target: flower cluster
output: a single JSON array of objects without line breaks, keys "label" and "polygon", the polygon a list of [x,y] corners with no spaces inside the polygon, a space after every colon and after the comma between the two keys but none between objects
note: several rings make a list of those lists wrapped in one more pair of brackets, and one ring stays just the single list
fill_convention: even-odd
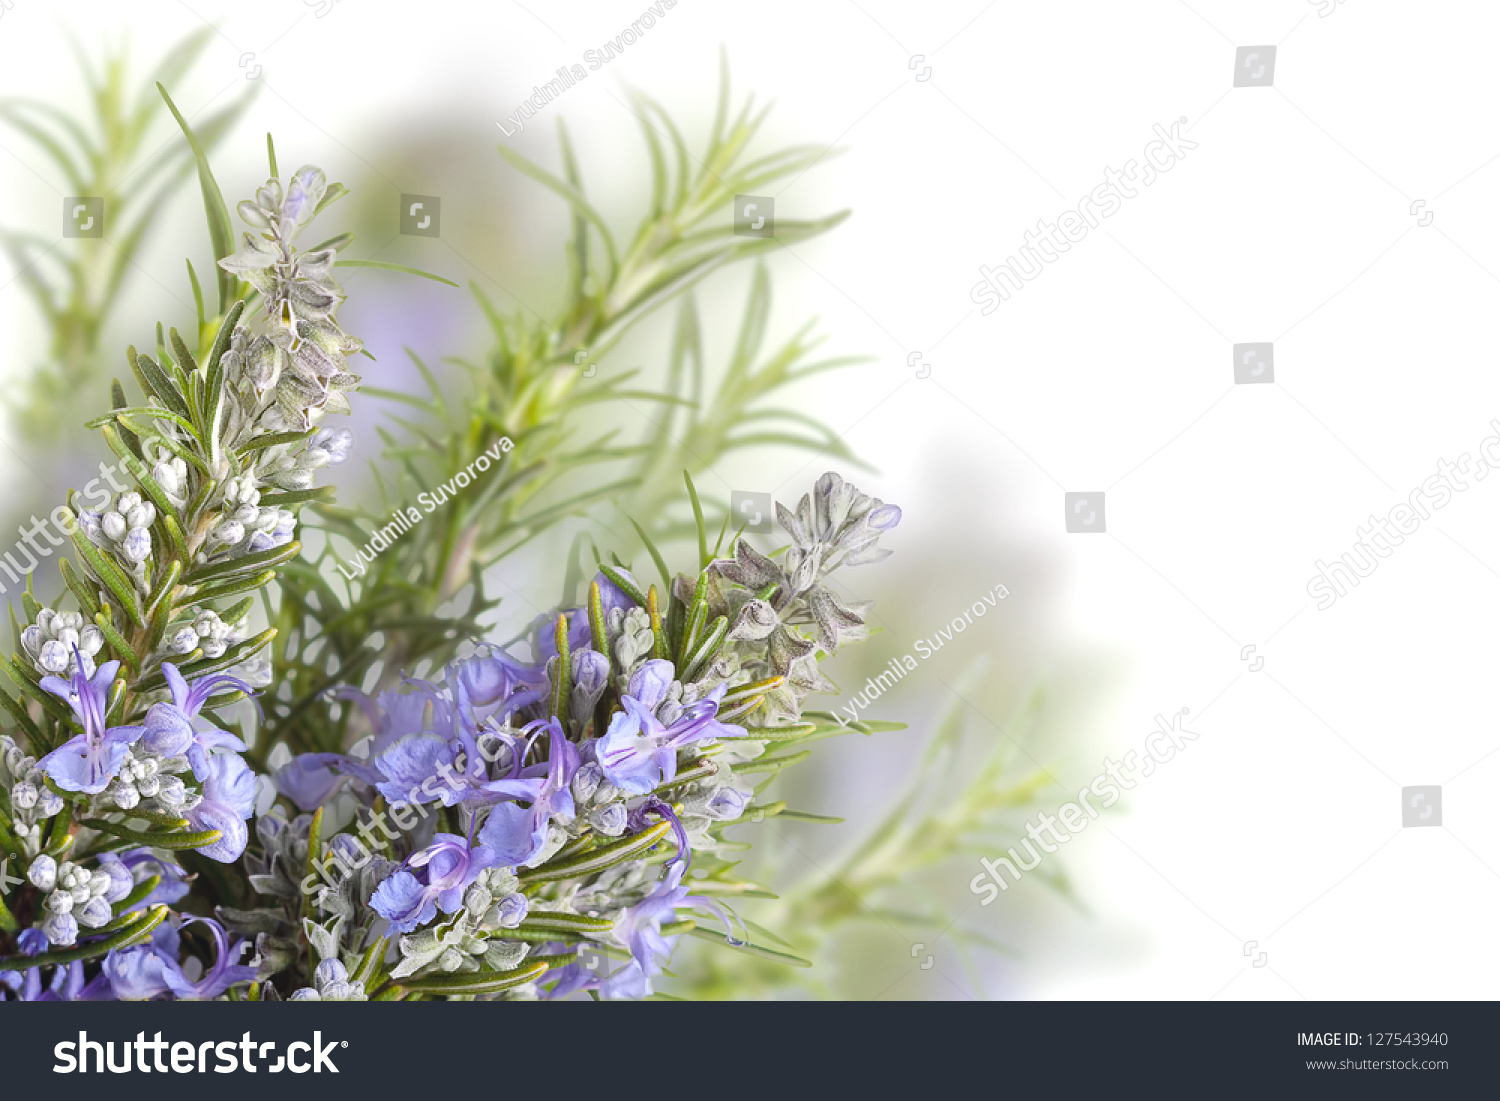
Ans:
[{"label": "flower cluster", "polygon": [[[284,192],[279,180],[269,179],[253,199],[238,204],[242,220],[264,232],[245,232],[239,252],[221,261],[222,267],[243,277],[262,294],[266,315],[274,325],[272,332],[251,338],[247,332],[236,333],[231,345],[231,366],[236,370],[237,419],[243,423],[258,423],[270,431],[302,431],[315,425],[326,412],[350,412],[347,394],[360,380],[346,369],[345,357],[362,349],[360,342],[344,333],[334,317],[343,293],[331,274],[337,251],[332,246],[298,254],[290,245],[323,207],[342,192],[331,190],[321,170],[308,165],[294,175]],[[275,395],[268,407],[266,396]]]},{"label": "flower cluster", "polygon": [[[276,792],[303,813],[323,808],[324,831],[315,838],[308,813],[290,822],[274,807],[256,824],[266,849],[251,882],[282,905],[225,914],[231,925],[257,936],[262,958],[290,958],[307,894],[316,917],[300,924],[322,959],[313,982],[291,995],[302,999],[348,994],[352,976],[411,989],[521,997],[561,997],[585,989],[610,998],[648,995],[695,911],[723,921],[728,944],[738,944],[731,915],[685,878],[690,866],[709,874],[707,889],[722,890],[732,863],[721,830],[750,816],[760,773],[774,774],[782,761],[773,750],[823,729],[802,715],[809,694],[836,690],[815,664],[861,633],[865,607],[839,601],[826,582],[833,570],[882,559],[879,537],[898,523],[901,514],[830,474],[780,520],[794,543],[778,561],[737,540],[733,556],[712,561],[695,576],[672,577],[667,608],[624,567],[601,564],[585,605],[544,616],[534,625],[526,655],[482,645],[431,680],[408,677],[372,697],[349,687],[337,693],[351,707],[352,748],[345,753],[279,754],[273,761]],[[392,940],[398,959],[386,971],[371,955]]]},{"label": "flower cluster", "polygon": [[21,645],[36,672],[43,675],[56,674],[70,675],[81,668],[86,675],[92,675],[95,668],[94,657],[104,645],[104,637],[99,627],[85,621],[81,614],[74,612],[60,612],[41,606],[34,622],[21,633]]}]

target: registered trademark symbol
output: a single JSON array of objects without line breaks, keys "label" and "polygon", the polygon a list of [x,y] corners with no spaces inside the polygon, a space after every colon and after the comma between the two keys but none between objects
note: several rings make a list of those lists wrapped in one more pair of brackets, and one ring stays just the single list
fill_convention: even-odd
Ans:
[{"label": "registered trademark symbol", "polygon": [[346,1048],[349,1046],[347,1040],[341,1042],[341,1047]]}]

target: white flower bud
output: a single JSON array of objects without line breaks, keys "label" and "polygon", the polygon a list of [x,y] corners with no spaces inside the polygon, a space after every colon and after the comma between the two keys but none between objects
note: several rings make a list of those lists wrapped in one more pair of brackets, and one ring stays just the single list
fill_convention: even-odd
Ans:
[{"label": "white flower bud", "polygon": [[99,928],[109,923],[113,916],[111,905],[102,897],[94,897],[77,912],[76,917],[80,925],[89,928]]},{"label": "white flower bud", "polygon": [[86,626],[79,632],[78,647],[82,653],[91,656],[97,654],[104,644],[104,637],[102,631],[96,626],[91,624]]},{"label": "white flower bud", "polygon": [[191,627],[185,627],[175,632],[171,637],[169,645],[174,652],[180,654],[190,653],[198,647],[198,633]]},{"label": "white flower bud", "polygon": [[61,643],[54,640],[46,642],[42,646],[36,662],[39,667],[49,673],[58,674],[68,669],[70,658],[67,648]]},{"label": "white flower bud", "polygon": [[68,947],[76,942],[79,930],[77,920],[69,913],[54,913],[40,926],[53,947]]},{"label": "white flower bud", "polygon": [[38,788],[31,783],[23,781],[15,785],[10,792],[13,805],[18,809],[28,810],[36,806],[40,795]]},{"label": "white flower bud", "polygon": [[125,517],[116,511],[108,511],[102,517],[100,523],[101,529],[110,540],[118,542],[124,537],[129,527]]},{"label": "white flower bud", "polygon": [[74,906],[74,900],[70,891],[64,890],[55,890],[46,896],[45,906],[49,912],[65,914],[71,912]]},{"label": "white flower bud", "polygon": [[41,855],[35,858],[30,865],[27,872],[27,878],[39,891],[50,892],[55,888],[57,876],[57,865],[53,856]]},{"label": "white flower bud", "polygon": [[181,497],[183,489],[183,481],[173,463],[169,462],[157,463],[152,472],[152,477],[169,497]]},{"label": "white flower bud", "polygon": [[310,488],[314,481],[314,474],[311,469],[303,468],[295,468],[289,471],[276,475],[275,479],[278,485],[289,490],[297,490]]},{"label": "white flower bud", "polygon": [[134,563],[142,563],[150,556],[152,548],[149,530],[142,528],[136,528],[129,531],[122,543],[121,548],[122,552],[127,559]]},{"label": "white flower bud", "polygon": [[44,787],[38,787],[38,801],[34,814],[39,818],[50,818],[64,810],[65,802],[58,794]]},{"label": "white flower bud", "polygon": [[216,540],[227,545],[236,545],[244,538],[244,529],[242,524],[235,520],[229,519],[220,523],[213,531],[213,535]]},{"label": "white flower bud", "polygon": [[116,805],[123,810],[131,810],[140,803],[140,794],[132,784],[117,782],[111,791],[111,796]]},{"label": "white flower bud", "polygon": [[185,783],[178,777],[169,775],[159,779],[159,787],[157,795],[157,801],[165,807],[175,807],[180,805],[185,801],[186,793]]}]

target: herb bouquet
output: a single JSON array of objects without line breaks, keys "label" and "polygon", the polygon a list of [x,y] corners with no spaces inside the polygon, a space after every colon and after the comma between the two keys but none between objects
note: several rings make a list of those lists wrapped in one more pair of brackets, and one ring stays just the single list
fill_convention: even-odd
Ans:
[{"label": "herb bouquet", "polygon": [[[0,696],[8,721],[0,743],[0,1000],[147,999],[307,1000],[648,997],[684,935],[790,965],[805,965],[735,913],[735,900],[769,893],[735,873],[742,842],[726,840],[726,828],[792,812],[763,793],[781,770],[808,756],[803,744],[845,729],[830,714],[806,709],[810,695],[835,692],[818,662],[864,636],[866,608],[836,596],[829,575],[886,557],[878,542],[901,514],[830,472],[778,519],[790,543],[768,557],[724,525],[713,545],[690,477],[685,484],[696,520],[697,560],[678,573],[642,532],[659,587],[614,558],[599,561],[582,604],[543,615],[517,645],[461,644],[425,677],[407,675],[410,645],[380,656],[385,673],[360,678],[309,646],[352,613],[338,601],[328,554],[308,562],[298,534],[339,520],[318,472],[347,458],[352,435],[332,425],[361,383],[349,364],[362,345],[341,328],[335,266],[389,266],[341,258],[348,234],[304,247],[301,235],[345,190],[309,166],[280,181],[271,149],[271,179],[237,210],[248,229],[235,251],[211,174],[195,144],[218,256],[218,316],[200,319],[194,344],[159,327],[154,354],[127,352],[139,397],[115,382],[112,409],[92,422],[119,461],[112,491],[74,495],[52,515],[74,556],[61,562],[65,600],[47,608],[28,590],[12,617],[16,648],[0,669],[19,691]],[[490,434],[466,461],[503,479],[525,478],[512,438]],[[438,634],[469,639],[483,628],[465,613]],[[338,731],[337,743],[310,746],[297,730]],[[299,685],[280,679],[295,657]]]}]

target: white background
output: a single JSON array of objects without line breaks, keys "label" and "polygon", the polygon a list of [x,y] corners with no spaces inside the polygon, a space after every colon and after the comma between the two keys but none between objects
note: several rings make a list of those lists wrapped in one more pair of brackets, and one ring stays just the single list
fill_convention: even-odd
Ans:
[{"label": "white background", "polygon": [[[860,484],[905,508],[906,572],[868,582],[882,601],[921,600],[901,621],[935,627],[998,582],[1010,586],[1029,631],[1006,633],[1001,663],[1042,675],[1056,653],[1109,653],[1110,673],[1066,682],[1080,721],[1043,764],[1059,778],[1054,807],[1178,709],[1201,737],[1063,854],[1078,906],[1043,901],[1027,882],[981,917],[1016,953],[990,968],[1004,997],[1492,998],[1500,977],[1493,917],[1500,899],[1500,744],[1493,670],[1500,653],[1500,477],[1462,492],[1333,609],[1318,612],[1305,590],[1315,562],[1349,550],[1358,524],[1404,500],[1447,459],[1475,450],[1500,412],[1494,329],[1500,230],[1490,197],[1500,180],[1495,5],[1347,1],[1326,14],[1300,0],[1085,3],[681,2],[639,41],[509,140],[495,127],[536,84],[614,36],[646,7],[640,0],[576,3],[323,2],[95,4],[16,0],[0,14],[0,93],[77,98],[60,19],[90,46],[122,36],[148,54],[208,19],[222,32],[176,98],[190,117],[244,88],[246,52],[265,70],[250,120],[216,158],[226,195],[239,196],[264,172],[259,134],[275,131],[284,169],[315,158],[336,178],[382,175],[387,192],[443,193],[449,249],[437,261],[399,240],[387,255],[480,281],[500,299],[559,238],[557,209],[520,226],[461,198],[462,176],[479,192],[518,187],[492,150],[498,140],[555,167],[554,119],[565,116],[588,165],[637,145],[625,89],[645,90],[702,132],[724,46],[737,88],[776,100],[771,137],[842,150],[774,195],[783,219],[852,207],[850,223],[775,260],[780,332],[817,313],[837,352],[870,352],[874,363],[815,392],[812,406],[881,470]],[[1054,219],[1180,117],[1197,148],[988,317],[969,298],[981,264],[1000,264],[1039,218]],[[6,135],[0,155],[5,220],[51,225],[63,186],[28,147]],[[179,257],[202,233],[186,219],[143,264],[162,280],[133,292],[145,317],[181,310]],[[724,473],[724,485],[796,493],[819,470],[797,458]],[[1107,491],[1107,535],[1065,534],[1063,493]],[[1231,344],[1275,341],[1275,384],[1234,386]],[[1402,829],[1400,787],[1443,784],[1442,828]],[[1274,87],[1231,88],[1236,46],[1275,44]],[[33,320],[15,286],[0,289],[8,374]],[[474,320],[453,306],[447,330],[398,340],[450,351]],[[640,190],[593,180],[601,207],[626,211]],[[354,329],[376,345],[393,306]],[[950,870],[959,895],[977,866]],[[381,160],[398,137],[409,155]],[[894,640],[870,667],[908,647]]]}]

